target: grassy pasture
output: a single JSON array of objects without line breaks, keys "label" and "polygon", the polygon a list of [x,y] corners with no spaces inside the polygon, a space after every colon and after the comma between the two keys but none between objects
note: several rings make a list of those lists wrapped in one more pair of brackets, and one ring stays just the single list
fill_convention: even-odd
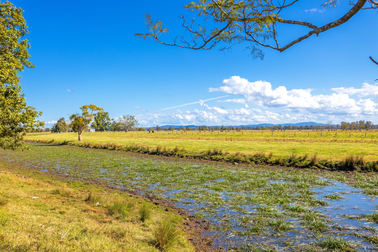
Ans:
[{"label": "grassy pasture", "polygon": [[[97,150],[66,146],[32,145],[28,151],[0,151],[0,159],[17,164],[22,164],[29,168],[54,173],[73,178],[84,180],[99,181],[131,190],[145,193],[170,200],[193,214],[206,219],[213,223],[212,231],[217,235],[213,238],[216,243],[225,248],[245,248],[241,251],[267,251],[286,250],[311,251],[327,251],[337,247],[340,251],[373,250],[378,243],[376,218],[378,178],[376,173],[352,173],[282,168],[266,168],[250,166],[230,166],[226,164],[213,164],[183,160],[164,160],[131,155],[121,151]],[[110,204],[111,210],[122,214],[117,204]],[[139,214],[145,211],[139,208]]]},{"label": "grassy pasture", "polygon": [[[364,161],[377,163],[378,159],[378,130],[362,131],[300,131],[296,130],[288,131],[261,131],[247,131],[221,132],[217,131],[213,132],[207,131],[204,132],[192,131],[185,132],[181,131],[166,132],[161,131],[153,133],[143,132],[106,132],[84,133],[82,143],[77,142],[77,137],[75,133],[48,134],[30,134],[25,137],[25,140],[43,142],[66,143],[73,145],[87,145],[87,147],[95,146],[105,148],[117,146],[117,148],[154,154],[151,150],[158,148],[158,152],[165,152],[161,149],[171,151],[175,149],[180,151],[180,155],[199,157],[204,156],[204,152],[216,150],[223,153],[216,153],[216,157],[211,159],[221,159],[224,153],[240,155],[251,155],[262,154],[272,157],[277,160],[270,162],[273,164],[291,166],[297,165],[290,165],[290,160],[281,161],[280,159],[291,159],[289,157],[306,156],[306,159],[310,159],[315,155],[317,160],[326,160],[332,162],[342,161],[351,156],[356,156],[363,157]],[[307,167],[312,165],[309,162],[304,165],[299,164],[299,167]],[[223,157],[227,161],[234,160],[234,157]],[[242,158],[235,157],[235,161],[243,161]],[[146,149],[141,151],[137,150],[138,148]],[[332,164],[325,164],[325,166],[332,166]]]},{"label": "grassy pasture", "polygon": [[[140,198],[134,197],[126,193],[108,189],[98,185],[91,185],[77,182],[58,180],[31,169],[27,169],[21,165],[13,163],[0,159],[0,251],[7,251],[156,251],[160,251],[159,238],[164,231],[159,229],[163,220],[168,220],[172,222],[182,223],[182,218]],[[194,251],[192,245],[185,237],[178,223],[174,242],[165,247],[165,251]]]}]

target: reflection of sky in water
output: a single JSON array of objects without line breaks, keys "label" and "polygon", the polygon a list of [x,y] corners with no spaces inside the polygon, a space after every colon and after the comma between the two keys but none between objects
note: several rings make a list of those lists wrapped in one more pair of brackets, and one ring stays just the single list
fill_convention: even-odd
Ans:
[{"label": "reflection of sky in water", "polygon": [[[328,186],[314,187],[313,190],[316,194],[316,198],[328,201],[328,206],[317,207],[313,209],[324,215],[329,222],[328,225],[334,228],[330,231],[325,231],[323,234],[332,236],[337,235],[346,239],[346,240],[360,244],[362,249],[366,248],[370,250],[372,245],[364,239],[351,234],[355,231],[361,235],[373,236],[378,229],[378,225],[374,223],[360,220],[346,218],[345,215],[359,216],[376,213],[378,201],[376,197],[367,196],[360,190],[339,182],[331,181],[331,185]],[[232,233],[225,231],[213,231],[206,234],[209,235],[216,235],[215,241],[218,245],[227,247],[238,246],[251,243],[264,244],[275,246],[281,249],[300,244],[316,242],[317,238],[309,237],[298,218],[288,218],[285,220],[289,222],[294,226],[291,231],[281,234],[281,236],[271,235],[252,235],[248,236],[242,235],[237,235],[238,231],[246,231],[246,229],[240,225],[240,216],[246,213],[251,214],[257,213],[255,209],[258,205],[240,205],[244,213],[236,211],[228,206],[217,207],[212,213],[206,212],[206,202],[203,202],[199,208],[198,201],[185,199],[179,199],[187,204],[177,203],[178,206],[194,212],[199,211],[204,214],[209,221],[217,225],[222,225],[225,218],[227,218],[227,225],[231,225],[234,228]],[[221,192],[220,197],[226,201],[232,198],[235,192]],[[325,196],[339,194],[341,199],[332,200],[325,198]],[[283,184],[287,181],[281,180],[271,180],[268,184]],[[179,192],[180,190],[167,192],[166,197],[172,198],[172,192]],[[282,208],[278,205],[275,209],[281,212]],[[214,194],[213,190],[205,190],[207,193]],[[274,234],[274,231],[268,227],[270,234]],[[215,182],[220,183],[225,179],[220,179]],[[250,194],[248,191],[240,193]],[[337,227],[341,228],[338,234]]]},{"label": "reflection of sky in water", "polygon": [[[374,197],[363,194],[361,190],[350,186],[346,184],[335,181],[331,181],[333,185],[313,189],[316,193],[316,197],[320,199],[325,199],[330,204],[327,206],[315,209],[325,215],[332,217],[332,222],[340,227],[347,232],[357,232],[361,235],[365,235],[372,236],[378,229],[378,225],[375,223],[362,220],[348,218],[348,216],[355,217],[377,213],[378,199]],[[328,195],[336,195],[334,194],[341,196],[341,199],[333,200],[324,198]],[[356,240],[356,237],[352,236],[348,236],[348,240]],[[376,230],[374,232],[370,229]]]},{"label": "reflection of sky in water", "polygon": [[[313,191],[316,192],[316,197],[320,199],[324,199],[328,201],[329,205],[325,207],[320,208],[319,210],[324,213],[328,215],[334,216],[341,215],[354,215],[370,214],[374,213],[377,209],[376,207],[378,203],[377,197],[371,197],[362,193],[362,191],[356,188],[351,187],[346,184],[334,181],[332,181],[332,185],[319,188],[314,188]],[[327,200],[324,196],[337,194],[343,198],[334,200]]]}]

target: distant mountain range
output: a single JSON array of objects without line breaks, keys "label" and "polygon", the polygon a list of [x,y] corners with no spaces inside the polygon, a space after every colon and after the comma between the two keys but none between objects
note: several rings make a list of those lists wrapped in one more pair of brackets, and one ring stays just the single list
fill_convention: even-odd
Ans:
[{"label": "distant mountain range", "polygon": [[[271,124],[267,123],[259,124],[239,125],[235,125],[223,126],[227,128],[232,127],[263,127],[282,126],[298,126],[296,127],[305,126],[327,126],[328,124],[319,123],[313,122],[301,122],[297,123],[291,123],[275,124]],[[201,126],[206,126],[204,125],[162,125],[164,126],[160,126],[160,128],[165,129],[167,129],[171,127],[174,128],[184,128],[188,127],[193,129],[197,128]],[[207,126],[205,127],[214,128],[218,128],[222,126],[223,125],[218,125],[220,126]]]}]

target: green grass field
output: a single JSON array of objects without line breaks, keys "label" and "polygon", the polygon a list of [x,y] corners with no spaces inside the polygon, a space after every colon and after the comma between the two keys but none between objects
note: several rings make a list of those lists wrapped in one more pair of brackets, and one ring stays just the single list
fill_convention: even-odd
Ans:
[{"label": "green grass field", "polygon": [[[364,160],[369,161],[378,161],[378,130],[372,130],[370,131],[273,131],[211,132],[157,132],[153,133],[143,132],[124,132],[84,133],[82,142],[87,143],[102,145],[114,144],[120,146],[141,146],[153,148],[160,147],[170,149],[179,148],[190,154],[197,154],[205,151],[217,149],[224,152],[250,154],[263,153],[267,154],[271,153],[276,157],[288,157],[293,154],[298,155],[305,155],[312,156],[316,154],[318,158],[329,160],[342,160],[351,155],[363,156]],[[26,140],[46,142],[53,141],[57,143],[67,141],[73,144],[78,143],[76,133],[62,133],[60,134],[30,134],[25,137]]]},{"label": "green grass field", "polygon": [[7,251],[155,251],[159,251],[159,239],[164,231],[162,224],[171,225],[163,220],[168,220],[172,223],[176,222],[176,233],[172,243],[166,245],[164,251],[195,251],[193,247],[182,230],[182,224],[183,218],[139,197],[135,197],[123,192],[108,189],[99,185],[93,185],[70,181],[61,180],[42,174],[38,170],[27,168],[19,164],[13,163],[0,159],[0,251]]}]

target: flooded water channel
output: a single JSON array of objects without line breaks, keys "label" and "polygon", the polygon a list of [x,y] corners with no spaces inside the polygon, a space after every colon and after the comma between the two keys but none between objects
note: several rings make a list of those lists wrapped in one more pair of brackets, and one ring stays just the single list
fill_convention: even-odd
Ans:
[{"label": "flooded water channel", "polygon": [[167,199],[196,216],[207,219],[212,225],[212,230],[205,234],[214,238],[214,247],[250,251],[260,248],[282,251],[287,249],[314,250],[326,249],[328,243],[343,244],[351,249],[363,251],[373,251],[377,249],[378,231],[377,217],[378,203],[378,174],[373,174],[356,176],[349,180],[350,176],[339,172],[319,172],[311,170],[251,167],[241,167],[182,161],[170,161],[153,158],[134,157],[124,153],[113,151],[103,151],[64,146],[32,146],[31,150],[22,152],[0,151],[0,157],[10,162],[17,162],[42,172],[52,172],[78,179],[101,181],[126,189],[150,194],[156,197]]}]

